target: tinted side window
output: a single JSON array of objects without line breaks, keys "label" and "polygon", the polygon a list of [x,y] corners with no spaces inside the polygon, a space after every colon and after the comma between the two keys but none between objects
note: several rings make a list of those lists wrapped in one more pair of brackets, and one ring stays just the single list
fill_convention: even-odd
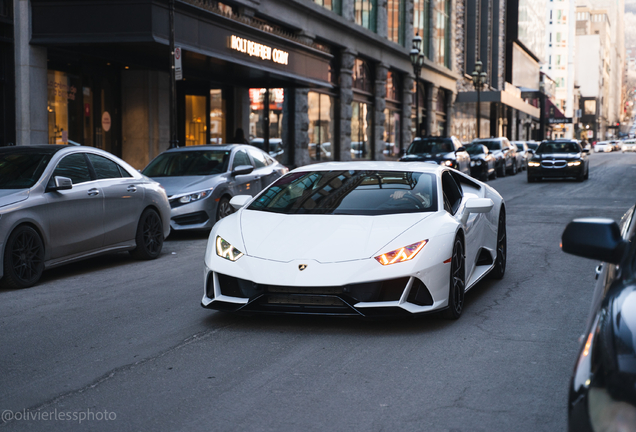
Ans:
[{"label": "tinted side window", "polygon": [[127,170],[122,167],[118,165],[118,168],[120,172],[121,176],[122,177],[127,178],[131,178],[133,177]]},{"label": "tinted side window", "polygon": [[70,178],[73,184],[79,184],[84,182],[91,181],[88,165],[84,153],[80,153],[67,156],[62,159],[54,171],[52,178],[59,176]]},{"label": "tinted side window", "polygon": [[252,157],[254,164],[256,168],[261,168],[266,166],[267,164],[264,154],[258,151],[250,149],[249,152]]},{"label": "tinted side window", "polygon": [[458,209],[462,199],[463,195],[461,190],[449,172],[444,172],[442,175],[442,188],[443,192],[444,206],[445,210],[454,215]]},{"label": "tinted side window", "polygon": [[88,154],[88,157],[92,165],[96,175],[96,179],[102,179],[121,178],[121,173],[119,169],[118,164],[104,157],[97,155],[92,154]]},{"label": "tinted side window", "polygon": [[247,165],[252,166],[252,164],[246,152],[242,150],[238,150],[235,154],[232,166],[232,169],[242,165]]}]

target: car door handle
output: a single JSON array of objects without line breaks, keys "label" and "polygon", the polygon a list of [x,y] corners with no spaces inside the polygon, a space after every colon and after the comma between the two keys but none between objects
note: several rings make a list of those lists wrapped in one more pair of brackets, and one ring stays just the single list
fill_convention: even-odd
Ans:
[{"label": "car door handle", "polygon": [[136,186],[134,185],[130,185],[129,187],[128,185],[127,191],[130,192],[136,192],[137,190]]},{"label": "car door handle", "polygon": [[603,264],[599,264],[596,269],[595,271],[596,275],[595,278],[597,281],[599,277],[602,272],[603,268]]},{"label": "car door handle", "polygon": [[99,195],[99,190],[97,188],[93,188],[93,189],[88,190],[88,192],[87,192],[89,196],[94,196]]}]

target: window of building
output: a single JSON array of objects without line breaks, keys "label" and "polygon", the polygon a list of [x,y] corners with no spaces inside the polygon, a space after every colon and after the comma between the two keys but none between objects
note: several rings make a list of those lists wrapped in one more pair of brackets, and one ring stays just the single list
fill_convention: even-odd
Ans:
[{"label": "window of building", "polygon": [[370,160],[373,158],[371,146],[372,118],[372,112],[371,105],[366,103],[354,101],[352,105],[351,132],[351,159],[363,159]]},{"label": "window of building", "polygon": [[439,64],[444,66],[450,68],[450,19],[451,5],[450,0],[434,0],[434,23],[433,42],[435,49],[435,56],[434,61]]},{"label": "window of building", "polygon": [[357,58],[355,60],[352,78],[354,79],[352,84],[353,88],[371,94],[372,92],[372,82],[370,70],[367,62],[361,59]]},{"label": "window of building", "polygon": [[210,144],[223,144],[227,142],[226,135],[226,110],[225,99],[222,98],[222,89],[211,89],[210,92],[210,132]]},{"label": "window of building", "polygon": [[207,137],[206,108],[206,96],[186,95],[186,116],[185,120],[186,134],[186,146],[201,145],[206,144]]},{"label": "window of building", "polygon": [[388,160],[397,160],[400,155],[400,151],[403,146],[401,139],[401,117],[402,107],[400,94],[401,85],[398,74],[392,71],[387,72],[386,93],[386,107],[384,111],[384,127],[383,140],[385,144],[383,151],[384,158]]},{"label": "window of building", "polygon": [[430,15],[429,10],[430,4],[430,0],[414,0],[414,20],[413,24],[414,36],[419,35],[422,39],[422,53],[428,58],[430,58],[429,52],[430,34]]},{"label": "window of building", "polygon": [[403,28],[404,18],[404,0],[388,0],[387,5],[387,35],[388,39],[403,46],[404,46],[404,32]]},{"label": "window of building", "polygon": [[596,113],[596,100],[592,99],[590,100],[585,100],[584,103],[584,115],[595,115]]},{"label": "window of building", "polygon": [[260,148],[283,163],[286,145],[283,141],[283,124],[285,93],[285,89],[281,88],[249,88],[250,106],[249,129],[247,138],[250,144]]},{"label": "window of building", "polygon": [[314,0],[314,2],[324,7],[329,10],[330,10],[339,14],[341,14],[341,1],[339,0]]},{"label": "window of building", "polygon": [[315,92],[308,92],[308,111],[309,127],[308,131],[309,143],[309,155],[312,161],[325,161],[334,160],[334,156],[335,144],[334,140],[335,136],[334,132],[335,120],[334,110],[335,108],[335,98],[332,96]]},{"label": "window of building", "polygon": [[354,0],[354,13],[355,23],[361,26],[374,32],[376,31],[376,14],[377,4],[376,0]]}]

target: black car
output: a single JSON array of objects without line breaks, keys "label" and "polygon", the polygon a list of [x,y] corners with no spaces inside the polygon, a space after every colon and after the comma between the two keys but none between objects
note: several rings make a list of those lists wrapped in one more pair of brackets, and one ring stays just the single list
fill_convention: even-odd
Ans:
[{"label": "black car", "polygon": [[483,181],[487,181],[490,178],[497,178],[496,166],[496,162],[494,157],[486,146],[481,144],[467,144],[466,149],[471,158],[470,167],[470,173],[472,177],[477,178]]},{"label": "black car", "polygon": [[470,157],[461,143],[456,137],[423,137],[415,139],[408,148],[405,155],[399,160],[409,162],[418,161],[431,162],[446,166],[451,167],[470,176]]},{"label": "black car", "polygon": [[514,175],[517,173],[518,169],[517,153],[516,146],[512,145],[506,137],[496,137],[492,138],[475,139],[470,144],[481,144],[487,146],[491,154],[495,157],[497,174],[500,177],[504,177],[508,174]]},{"label": "black car", "polygon": [[562,237],[562,251],[576,255],[602,261],[596,270],[596,283],[592,306],[569,387],[568,422],[570,432],[614,431],[636,431],[636,213],[633,206],[621,220],[620,225],[609,219],[580,219],[572,221],[566,228]]},{"label": "black car", "polygon": [[589,149],[582,149],[578,142],[574,140],[555,140],[553,141],[543,141],[538,147],[534,155],[528,162],[528,182],[532,182],[540,180],[544,178],[566,178],[570,177],[575,178],[579,181],[583,181],[589,177]]}]

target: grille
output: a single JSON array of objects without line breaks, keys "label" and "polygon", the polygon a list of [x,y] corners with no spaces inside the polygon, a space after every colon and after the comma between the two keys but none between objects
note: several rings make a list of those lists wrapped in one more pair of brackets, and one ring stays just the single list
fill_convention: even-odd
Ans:
[{"label": "grille", "polygon": [[337,297],[329,296],[303,295],[297,295],[293,294],[291,295],[270,295],[266,297],[265,302],[269,304],[307,305],[312,306],[345,306],[344,302]]},{"label": "grille", "polygon": [[549,169],[556,168],[563,168],[567,166],[567,161],[563,160],[546,160],[542,161],[542,167],[545,168]]}]

